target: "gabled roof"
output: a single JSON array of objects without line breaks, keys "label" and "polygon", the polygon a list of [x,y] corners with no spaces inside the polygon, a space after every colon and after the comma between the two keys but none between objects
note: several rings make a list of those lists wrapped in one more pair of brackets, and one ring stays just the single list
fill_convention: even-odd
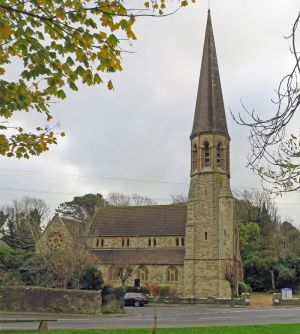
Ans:
[{"label": "gabled roof", "polygon": [[229,136],[227,126],[222,91],[219,72],[216,51],[213,32],[210,11],[208,13],[205,37],[200,75],[194,119],[193,127],[191,137],[199,133],[215,131],[223,133]]},{"label": "gabled roof", "polygon": [[77,237],[82,236],[82,235],[84,232],[84,224],[80,221],[70,219],[62,217],[59,217],[72,237]]},{"label": "gabled roof", "polygon": [[184,249],[179,248],[177,249],[126,249],[109,249],[91,250],[92,254],[96,257],[100,264],[117,264],[146,265],[154,264],[159,265],[179,265],[184,263],[184,259],[185,251]]},{"label": "gabled roof", "polygon": [[99,208],[91,226],[90,232],[90,236],[160,236],[181,236],[185,235],[185,230],[187,210],[186,204],[176,204],[172,205],[137,206],[123,207],[109,207]]}]

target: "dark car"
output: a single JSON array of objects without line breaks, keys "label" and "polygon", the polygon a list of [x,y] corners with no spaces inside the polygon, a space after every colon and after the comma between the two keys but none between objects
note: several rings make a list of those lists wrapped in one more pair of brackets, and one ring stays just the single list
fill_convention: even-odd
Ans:
[{"label": "dark car", "polygon": [[141,293],[129,292],[131,293],[126,293],[124,297],[124,305],[127,306],[137,306],[135,307],[143,306],[146,304],[150,303],[149,302],[148,298],[142,293]]}]

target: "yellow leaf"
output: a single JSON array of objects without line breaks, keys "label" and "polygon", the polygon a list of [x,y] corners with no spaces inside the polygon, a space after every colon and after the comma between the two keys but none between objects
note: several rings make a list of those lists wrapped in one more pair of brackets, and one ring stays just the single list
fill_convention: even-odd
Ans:
[{"label": "yellow leaf", "polygon": [[146,8],[149,8],[150,6],[149,2],[145,2],[144,5]]},{"label": "yellow leaf", "polygon": [[11,29],[8,23],[4,21],[0,21],[0,40],[6,40],[10,37],[11,33]]},{"label": "yellow leaf", "polygon": [[9,149],[9,143],[6,137],[6,136],[1,134],[0,137],[0,153],[1,155],[5,155]]},{"label": "yellow leaf", "polygon": [[113,90],[113,88],[114,88],[111,80],[110,79],[107,85],[107,86],[109,90]]}]

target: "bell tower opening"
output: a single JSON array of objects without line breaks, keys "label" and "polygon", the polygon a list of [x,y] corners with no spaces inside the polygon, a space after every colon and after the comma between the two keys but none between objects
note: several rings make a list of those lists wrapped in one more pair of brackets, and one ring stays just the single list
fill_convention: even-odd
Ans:
[{"label": "bell tower opening", "polygon": [[210,150],[209,143],[206,141],[204,144],[204,167],[209,167],[210,165]]},{"label": "bell tower opening", "polygon": [[198,166],[198,147],[196,143],[193,145],[192,154],[192,172],[196,170]]}]

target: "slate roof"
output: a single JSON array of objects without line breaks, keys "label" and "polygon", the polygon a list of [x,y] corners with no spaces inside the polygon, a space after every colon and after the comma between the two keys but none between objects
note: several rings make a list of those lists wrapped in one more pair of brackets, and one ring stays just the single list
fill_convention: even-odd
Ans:
[{"label": "slate roof", "polygon": [[95,255],[99,262],[99,264],[133,264],[137,265],[139,264],[150,265],[154,264],[159,265],[178,265],[183,264],[184,260],[185,250],[180,248],[176,249],[146,249],[109,249],[91,250],[92,254]]},{"label": "slate roof", "polygon": [[215,45],[210,12],[209,10],[208,14],[203,52],[197,98],[192,132],[191,137],[199,133],[214,131],[222,133],[229,136],[227,126],[221,85]]},{"label": "slate roof", "polygon": [[111,207],[99,208],[92,224],[90,231],[90,236],[160,236],[181,236],[185,235],[185,229],[187,212],[187,208],[186,204],[175,204],[173,205],[136,206],[124,207]]},{"label": "slate roof", "polygon": [[77,237],[82,235],[84,231],[84,226],[82,222],[75,220],[74,220],[61,217],[60,218],[64,224],[68,231],[71,235],[73,237]]}]

